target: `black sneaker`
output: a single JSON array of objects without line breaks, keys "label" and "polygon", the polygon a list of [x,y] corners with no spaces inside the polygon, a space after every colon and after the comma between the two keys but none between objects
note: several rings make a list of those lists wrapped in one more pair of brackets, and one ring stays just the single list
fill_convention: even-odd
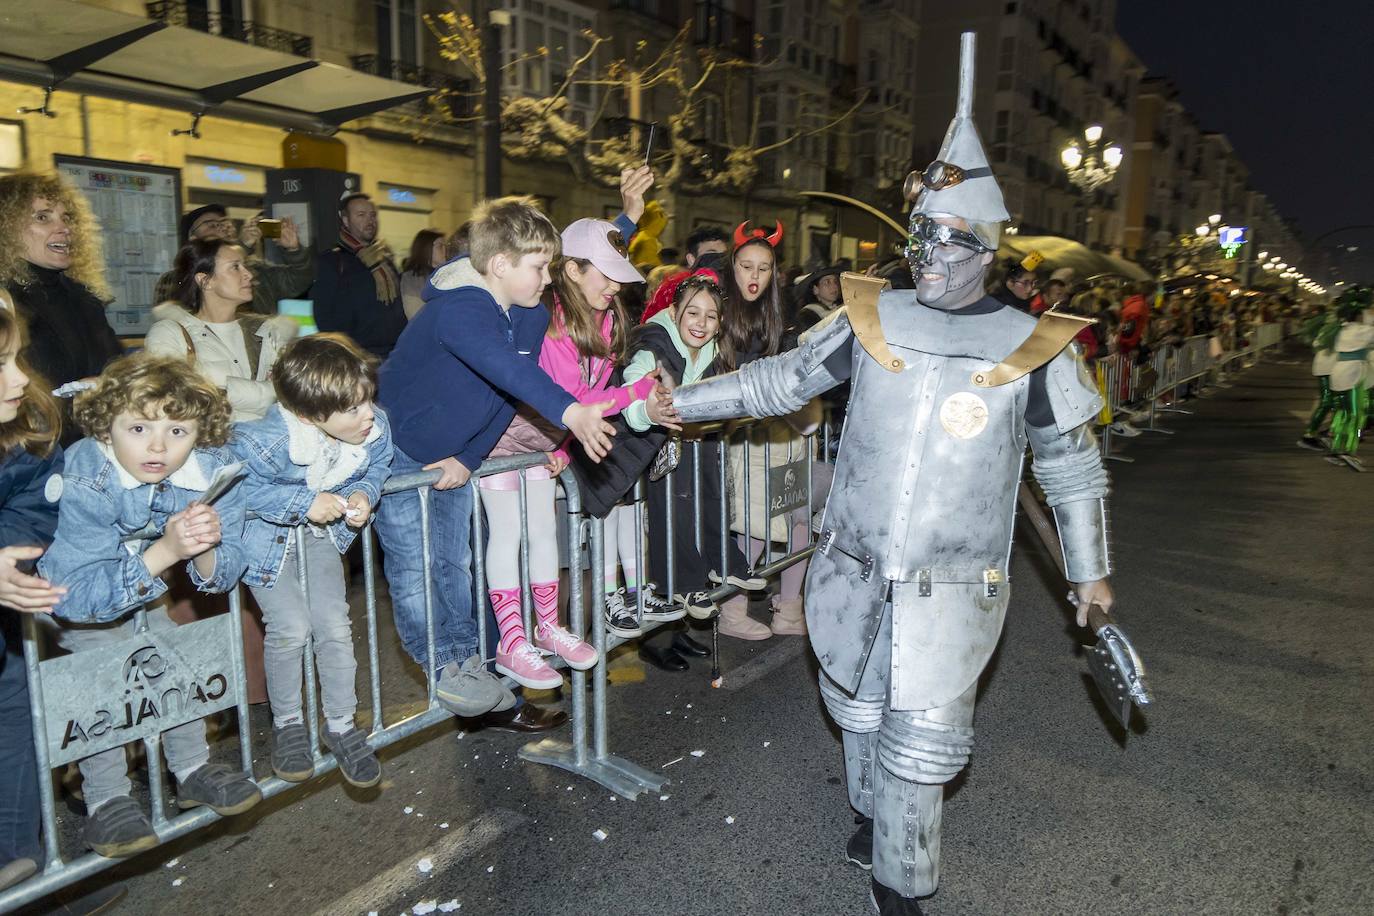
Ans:
[{"label": "black sneaker", "polygon": [[262,800],[261,792],[255,783],[246,775],[221,764],[209,763],[197,769],[177,786],[177,803],[180,808],[187,809],[203,805],[209,807],[222,816],[232,816],[248,810]]},{"label": "black sneaker", "polygon": [[683,606],[674,602],[669,602],[655,593],[656,585],[653,583],[646,583],[639,593],[642,598],[643,606],[642,615],[645,620],[656,622],[669,622],[683,619],[687,614],[687,609]]},{"label": "black sneaker", "polygon": [[894,890],[883,885],[874,879],[871,886],[870,901],[873,907],[873,912],[881,916],[923,916],[922,911],[916,899],[902,896]]},{"label": "black sneaker", "polygon": [[158,846],[159,839],[150,822],[139,805],[129,796],[118,796],[101,805],[87,817],[83,834],[89,847],[99,855],[109,858],[123,858]]},{"label": "black sneaker", "polygon": [[1300,447],[1315,451],[1325,452],[1327,450],[1320,439],[1312,436],[1304,435],[1295,443]]},{"label": "black sneaker", "polygon": [[354,726],[341,734],[335,734],[326,729],[323,738],[325,744],[335,755],[341,773],[346,781],[356,787],[367,788],[377,785],[381,780],[382,772],[380,764],[365,735]]},{"label": "black sneaker", "polygon": [[292,783],[307,781],[314,773],[314,764],[307,731],[304,723],[292,723],[273,730],[273,744],[271,756],[272,769],[279,778]]},{"label": "black sneaker", "polygon": [[719,615],[719,606],[707,591],[697,591],[677,596],[677,600],[685,607],[686,614],[697,620],[709,620]]},{"label": "black sneaker", "polygon": [[604,616],[607,629],[613,634],[626,638],[633,638],[643,634],[643,630],[633,608],[627,607],[623,588],[606,595]]},{"label": "black sneaker", "polygon": [[845,857],[847,861],[867,871],[872,870],[872,857],[874,834],[874,822],[872,818],[863,817],[857,830],[848,841],[846,846]]}]

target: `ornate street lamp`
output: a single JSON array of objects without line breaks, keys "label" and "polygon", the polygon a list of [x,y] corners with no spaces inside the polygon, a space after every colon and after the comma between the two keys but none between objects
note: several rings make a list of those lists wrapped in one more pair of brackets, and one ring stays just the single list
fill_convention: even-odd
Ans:
[{"label": "ornate street lamp", "polygon": [[1083,140],[1073,139],[1061,152],[1060,157],[1071,182],[1083,192],[1092,192],[1111,181],[1122,163],[1123,155],[1121,148],[1114,143],[1103,140],[1103,128],[1099,125],[1090,125],[1083,131]]}]

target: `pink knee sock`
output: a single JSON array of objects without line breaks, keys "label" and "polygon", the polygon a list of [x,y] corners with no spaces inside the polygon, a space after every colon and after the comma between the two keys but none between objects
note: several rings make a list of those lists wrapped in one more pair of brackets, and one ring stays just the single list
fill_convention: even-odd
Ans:
[{"label": "pink knee sock", "polygon": [[500,637],[497,650],[502,653],[510,653],[521,643],[527,641],[521,614],[520,591],[518,587],[506,589],[490,589],[489,593]]},{"label": "pink knee sock", "polygon": [[533,583],[531,587],[537,621],[537,628],[543,628],[554,627],[558,625],[558,599],[559,585],[558,580],[545,583]]}]

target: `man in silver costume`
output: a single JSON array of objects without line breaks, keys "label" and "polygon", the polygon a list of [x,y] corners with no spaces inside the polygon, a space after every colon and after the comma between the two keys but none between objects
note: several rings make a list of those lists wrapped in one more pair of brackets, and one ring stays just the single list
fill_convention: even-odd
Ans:
[{"label": "man in silver costume", "polygon": [[984,283],[1007,213],[971,116],[973,88],[973,33],[963,35],[959,104],[936,163],[908,178],[907,197],[913,199],[908,254],[917,289],[880,291],[883,282],[846,274],[845,306],[804,335],[797,349],[677,390],[674,403],[685,422],[785,415],[848,378],[853,386],[820,539],[808,576],[805,599],[811,642],[821,664],[820,693],[841,731],[850,802],[866,819],[848,846],[849,859],[873,870],[873,907],[882,914],[920,913],[917,901],[937,889],[943,788],[969,760],[976,684],[1000,636],[1009,596],[1007,578],[1017,493],[1027,444],[1034,454],[1032,469],[1057,520],[1079,625],[1092,603],[1111,609],[1104,501],[1109,483],[1089,424],[1101,408],[1099,395],[1070,342],[1084,320],[1051,311],[1039,321],[984,295]]}]

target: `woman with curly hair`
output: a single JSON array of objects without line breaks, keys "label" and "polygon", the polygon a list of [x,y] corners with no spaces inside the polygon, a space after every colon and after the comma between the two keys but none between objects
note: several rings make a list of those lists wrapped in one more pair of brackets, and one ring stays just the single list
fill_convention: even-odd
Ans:
[{"label": "woman with curly hair", "polygon": [[[19,173],[0,177],[0,282],[14,300],[17,313],[26,321],[30,332],[28,354],[32,367],[55,386],[99,375],[105,365],[123,351],[119,340],[106,321],[103,303],[110,293],[104,280],[98,227],[82,195],[55,174]],[[69,444],[78,436],[67,412],[62,444]]]}]

